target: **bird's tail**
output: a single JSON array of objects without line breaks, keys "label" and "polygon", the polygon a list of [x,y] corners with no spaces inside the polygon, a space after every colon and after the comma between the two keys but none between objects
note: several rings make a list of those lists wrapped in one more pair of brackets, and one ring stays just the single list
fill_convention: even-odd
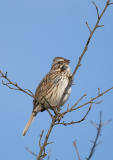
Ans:
[{"label": "bird's tail", "polygon": [[35,117],[34,113],[32,113],[29,120],[28,121],[23,131],[22,135],[25,136],[32,122]]}]

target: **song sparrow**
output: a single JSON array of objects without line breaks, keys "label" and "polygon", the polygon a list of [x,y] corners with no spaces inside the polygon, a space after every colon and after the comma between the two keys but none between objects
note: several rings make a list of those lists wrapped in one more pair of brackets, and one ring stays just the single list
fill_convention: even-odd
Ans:
[{"label": "song sparrow", "polygon": [[62,104],[59,104],[65,89],[67,87],[69,80],[69,79],[71,76],[72,75],[70,70],[69,63],[70,61],[62,57],[57,57],[53,59],[53,63],[51,68],[49,72],[42,80],[38,86],[35,93],[35,97],[36,97],[33,101],[34,106],[33,109],[31,116],[23,131],[23,136],[25,135],[30,126],[32,122],[32,121],[37,114],[38,112],[42,112],[42,111],[46,110],[46,108],[54,109],[54,108],[62,106],[67,100],[69,96],[71,91],[71,86],[67,91],[67,92],[64,97],[61,103]]}]

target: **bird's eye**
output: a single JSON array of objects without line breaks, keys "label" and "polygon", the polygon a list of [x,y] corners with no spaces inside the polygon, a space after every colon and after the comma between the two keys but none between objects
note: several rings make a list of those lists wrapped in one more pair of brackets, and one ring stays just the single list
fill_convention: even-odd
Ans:
[{"label": "bird's eye", "polygon": [[61,68],[61,72],[62,71],[66,70],[66,66],[64,64]]},{"label": "bird's eye", "polygon": [[58,63],[59,64],[61,64],[60,60]]}]

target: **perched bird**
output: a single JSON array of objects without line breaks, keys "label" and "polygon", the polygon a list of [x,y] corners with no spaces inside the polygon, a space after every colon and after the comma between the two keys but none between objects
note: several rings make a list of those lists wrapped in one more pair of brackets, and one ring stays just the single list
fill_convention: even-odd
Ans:
[{"label": "perched bird", "polygon": [[60,105],[60,101],[64,92],[64,91],[68,84],[70,78],[72,74],[70,70],[69,64],[70,62],[69,60],[62,57],[57,57],[53,59],[53,62],[50,70],[48,73],[42,80],[38,86],[35,93],[35,98],[33,101],[33,108],[32,113],[29,120],[26,125],[23,131],[23,135],[24,137],[29,128],[33,120],[37,114],[38,112],[42,112],[43,111],[47,109],[45,108],[52,109],[57,108],[63,105],[67,100],[70,94],[71,90],[71,85],[68,89]]}]

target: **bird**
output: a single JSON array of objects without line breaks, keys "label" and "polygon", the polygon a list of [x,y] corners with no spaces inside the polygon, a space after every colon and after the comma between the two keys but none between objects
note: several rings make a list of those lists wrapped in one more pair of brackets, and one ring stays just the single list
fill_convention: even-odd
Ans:
[{"label": "bird", "polygon": [[42,112],[46,110],[47,109],[51,109],[58,108],[64,105],[65,103],[68,99],[70,95],[71,91],[71,86],[69,87],[64,96],[61,102],[61,99],[67,86],[69,82],[69,80],[72,75],[69,64],[70,64],[70,60],[67,59],[63,57],[55,57],[53,60],[50,71],[48,72],[39,84],[35,92],[35,97],[33,101],[33,108],[32,113],[29,120],[28,121],[23,131],[22,135],[25,136],[33,120],[39,112]]}]

